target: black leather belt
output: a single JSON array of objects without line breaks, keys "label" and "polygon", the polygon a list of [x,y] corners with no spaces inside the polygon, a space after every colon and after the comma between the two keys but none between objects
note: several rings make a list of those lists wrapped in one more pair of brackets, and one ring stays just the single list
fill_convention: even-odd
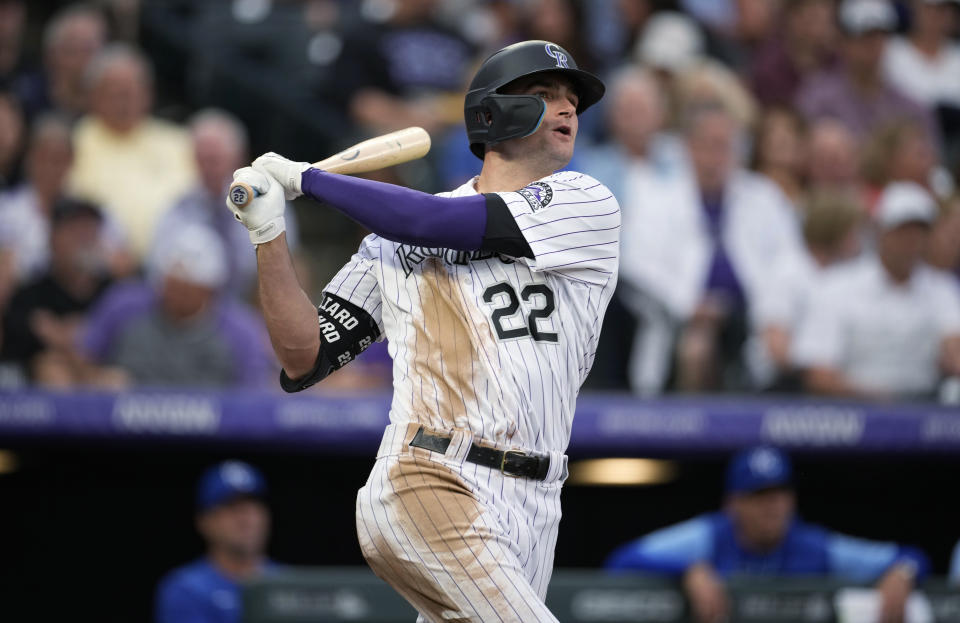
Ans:
[{"label": "black leather belt", "polygon": [[[549,470],[549,457],[530,454],[515,450],[504,451],[478,445],[473,443],[466,457],[467,461],[483,466],[499,470],[507,476],[516,477],[523,477],[538,480],[545,480]],[[409,445],[444,454],[451,442],[451,438],[426,432],[424,428],[420,427]]]}]

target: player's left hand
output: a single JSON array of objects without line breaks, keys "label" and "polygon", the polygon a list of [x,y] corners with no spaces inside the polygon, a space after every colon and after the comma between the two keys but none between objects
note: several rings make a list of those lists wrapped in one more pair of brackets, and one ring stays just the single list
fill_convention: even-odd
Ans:
[{"label": "player's left hand", "polygon": [[257,194],[245,207],[241,208],[235,205],[228,194],[226,204],[236,218],[246,226],[253,244],[262,244],[279,236],[285,229],[285,204],[282,186],[268,174],[250,167],[245,167],[234,171],[233,180],[248,184]]},{"label": "player's left hand", "polygon": [[302,195],[301,178],[304,171],[310,168],[310,164],[305,162],[295,162],[273,152],[268,152],[255,159],[252,164],[253,168],[264,171],[280,183],[284,189],[284,195],[287,200],[292,200]]},{"label": "player's left hand", "polygon": [[905,570],[902,565],[895,565],[878,582],[876,588],[881,598],[880,623],[899,623],[904,620],[906,603],[914,587],[913,575]]}]

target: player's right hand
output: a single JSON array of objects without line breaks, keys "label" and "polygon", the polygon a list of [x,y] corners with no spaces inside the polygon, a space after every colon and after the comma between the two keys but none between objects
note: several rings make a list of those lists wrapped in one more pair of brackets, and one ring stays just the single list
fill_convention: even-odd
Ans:
[{"label": "player's right hand", "polygon": [[255,192],[255,197],[242,209],[232,202],[228,192],[226,204],[236,218],[246,226],[253,244],[262,244],[279,236],[285,229],[284,213],[286,204],[284,200],[283,187],[268,174],[250,167],[245,167],[234,171],[233,181],[247,183]]},{"label": "player's right hand", "polygon": [[257,158],[252,164],[254,168],[266,172],[283,186],[286,200],[292,200],[302,195],[301,178],[304,171],[310,167],[310,163],[292,161],[273,152],[268,152]]},{"label": "player's right hand", "polygon": [[727,620],[729,613],[729,604],[724,584],[712,566],[704,562],[694,564],[688,569],[683,578],[683,586],[690,603],[694,618],[699,623],[721,623]]}]

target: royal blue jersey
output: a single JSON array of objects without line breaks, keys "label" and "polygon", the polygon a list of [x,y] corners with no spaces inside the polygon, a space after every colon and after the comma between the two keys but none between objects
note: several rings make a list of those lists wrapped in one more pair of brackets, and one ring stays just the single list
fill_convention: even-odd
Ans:
[{"label": "royal blue jersey", "polygon": [[765,575],[812,575],[827,576],[851,582],[873,582],[883,575],[893,564],[906,561],[914,563],[920,577],[929,571],[929,563],[925,555],[917,549],[901,546],[895,543],[871,541],[841,534],[795,519],[791,522],[785,537],[777,548],[763,553],[748,551],[738,542],[732,521],[725,513],[718,512],[699,516],[684,522],[659,530],[621,546],[612,553],[605,565],[608,570],[632,570],[681,576],[693,563],[704,562],[711,564],[721,576],[740,574]]},{"label": "royal blue jersey", "polygon": [[162,579],[156,592],[155,611],[155,623],[241,623],[241,585],[224,575],[212,565],[208,559],[203,558],[173,570]]},{"label": "royal blue jersey", "polygon": [[953,584],[960,584],[960,542],[959,540],[956,546],[955,546],[951,560],[949,575],[949,581]]}]

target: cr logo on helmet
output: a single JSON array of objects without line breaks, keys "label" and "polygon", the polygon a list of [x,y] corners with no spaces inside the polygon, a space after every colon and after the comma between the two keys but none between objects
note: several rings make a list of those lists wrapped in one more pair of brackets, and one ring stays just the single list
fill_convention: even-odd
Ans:
[{"label": "cr logo on helmet", "polygon": [[556,67],[563,68],[568,68],[568,57],[560,47],[553,43],[546,43],[545,48],[547,55],[556,60]]}]

